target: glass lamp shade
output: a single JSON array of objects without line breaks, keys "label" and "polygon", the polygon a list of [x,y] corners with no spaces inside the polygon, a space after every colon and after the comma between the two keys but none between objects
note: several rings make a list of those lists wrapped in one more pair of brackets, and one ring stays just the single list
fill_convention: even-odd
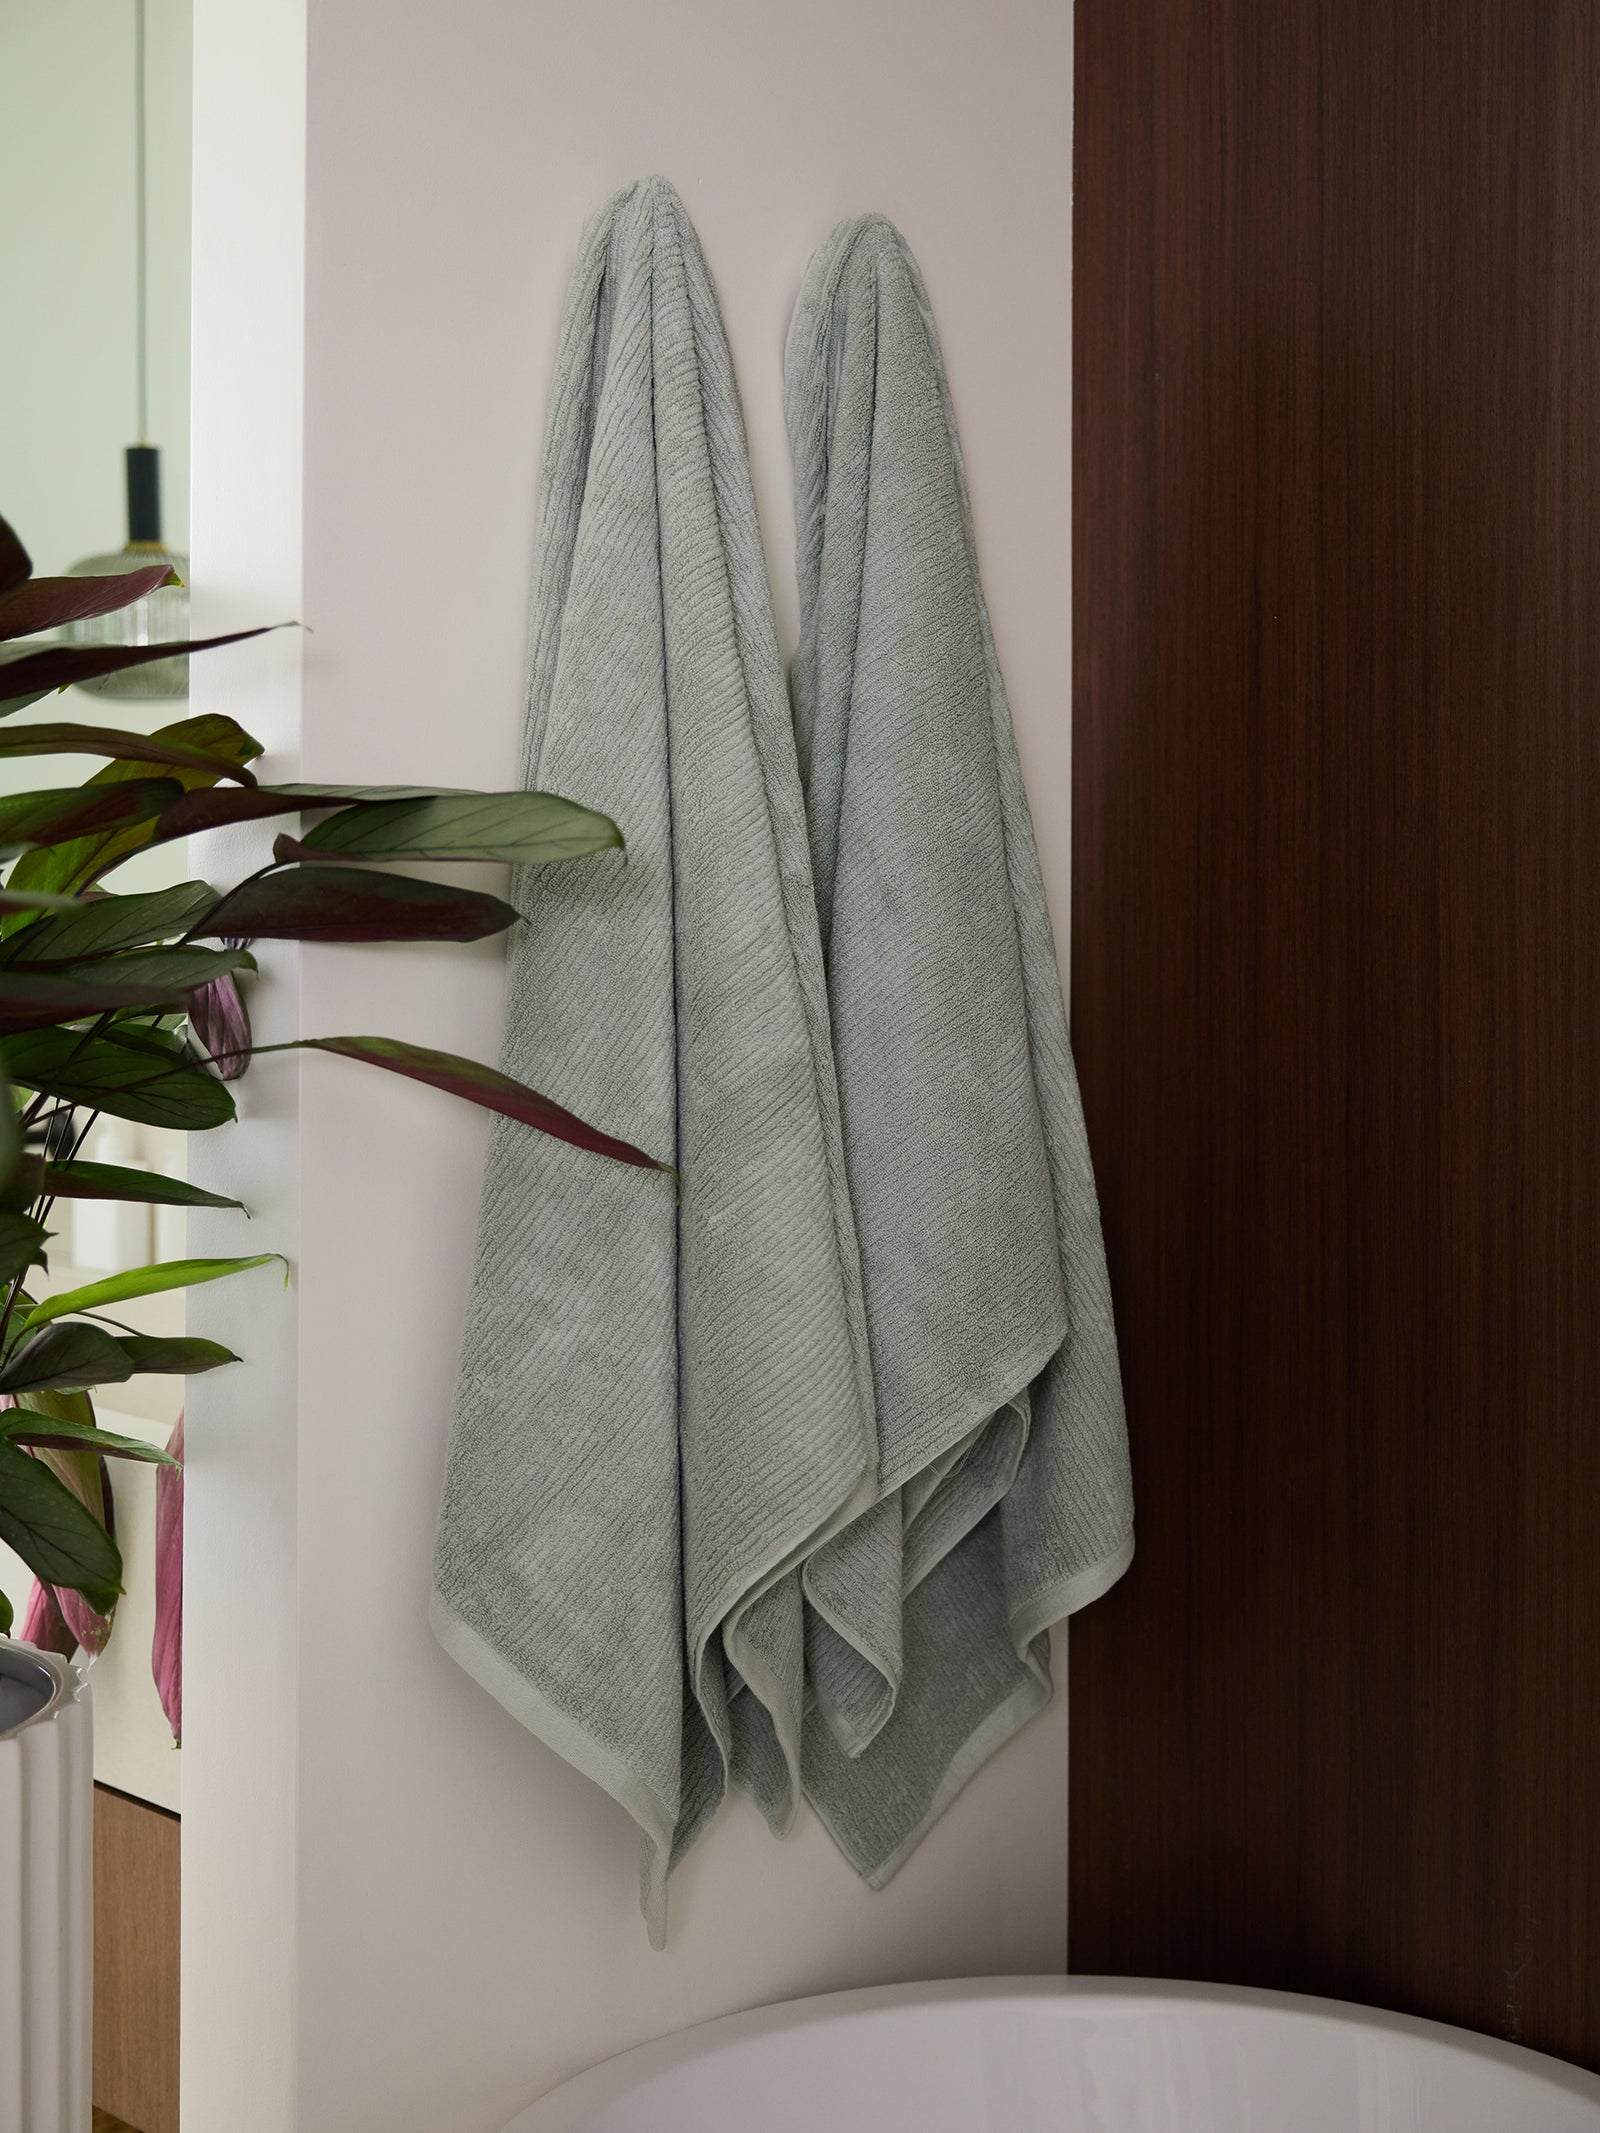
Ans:
[{"label": "glass lamp shade", "polygon": [[[126,608],[63,626],[60,641],[77,646],[127,645],[132,646],[185,641],[189,632],[188,557],[168,550],[162,540],[159,453],[154,446],[139,444],[126,451],[128,542],[122,550],[88,557],[71,566],[67,576],[112,575],[166,561],[185,583],[160,588]],[[180,655],[116,671],[89,684],[96,695],[140,700],[180,698],[188,695],[188,656]]]},{"label": "glass lamp shade", "polygon": [[[186,583],[159,588],[128,607],[64,626],[60,640],[77,646],[142,645],[185,640],[188,635],[187,557],[167,550],[160,542],[129,543],[123,550],[88,557],[72,565],[67,576],[109,575],[133,570],[166,560]],[[188,656],[181,655],[125,669],[94,680],[93,694],[126,699],[168,699],[188,696]]]}]

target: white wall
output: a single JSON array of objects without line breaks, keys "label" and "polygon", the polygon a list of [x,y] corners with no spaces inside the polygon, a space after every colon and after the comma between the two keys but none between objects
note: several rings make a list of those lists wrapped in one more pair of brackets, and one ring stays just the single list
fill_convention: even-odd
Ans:
[{"label": "white wall", "polygon": [[[250,1360],[189,1384],[186,1427],[184,1819],[182,1841],[182,2122],[195,2133],[296,2133],[330,2121],[298,2113],[297,1940],[306,1870],[299,1846],[298,1298],[262,1272],[218,1285],[189,1324]],[[201,0],[195,11],[193,537],[202,555],[191,607],[197,634],[302,614],[306,23],[303,0]],[[299,1063],[291,1053],[238,1085],[243,1126],[194,1138],[191,1175],[240,1198],[256,1217],[195,1215],[189,1241],[194,1253],[241,1253],[263,1244],[299,1256]],[[192,710],[227,709],[266,744],[262,769],[292,777],[299,759],[302,636],[290,630],[192,662]],[[300,1024],[299,953],[265,949],[251,1010],[258,1040],[294,1035]],[[222,881],[268,838],[193,839],[197,873]]]},{"label": "white wall", "polygon": [[[793,626],[779,363],[789,307],[810,252],[841,213],[879,207],[898,219],[920,257],[942,325],[968,451],[987,576],[1059,918],[1066,890],[1070,11],[1057,0],[460,0],[447,10],[416,0],[200,0],[197,53],[196,584],[222,583],[218,612],[282,607],[281,581],[247,586],[249,485],[296,444],[287,350],[277,345],[270,391],[228,369],[276,282],[299,202],[273,195],[230,130],[293,103],[293,47],[309,13],[305,276],[303,776],[498,785],[515,779],[537,446],[564,282],[582,220],[617,183],[659,169],[680,186],[721,289],[743,390],[782,617]],[[814,1825],[781,1847],[736,1803],[675,1882],[672,1948],[652,1956],[637,1915],[637,1843],[625,1816],[520,1729],[431,1646],[423,1617],[484,1138],[477,1114],[333,1059],[259,1066],[248,1099],[281,1147],[250,1241],[299,1232],[296,1307],[268,1369],[285,1411],[258,1397],[240,1439],[216,1396],[191,1443],[190,1614],[233,1603],[236,1634],[191,1643],[185,1877],[187,2122],[245,2133],[488,2133],[566,2072],[637,2040],[735,2006],[878,1979],[1063,1967],[1065,1947],[1065,1716],[1059,1706],[987,1769],[886,1894],[861,1888]],[[276,995],[309,1032],[384,1030],[493,1058],[499,1038],[499,955],[486,952],[309,950]],[[191,1323],[253,1347],[263,1344],[238,1291],[198,1293]],[[230,229],[235,191],[273,224],[270,289]],[[265,2060],[264,2025],[288,2066],[264,2099],[238,2068]],[[237,1949],[258,1922],[240,1903],[270,1906],[271,1962]],[[244,1766],[271,1720],[277,1793]],[[220,703],[256,654],[205,670]],[[264,1812],[273,1883],[252,1856],[251,1806]],[[293,1997],[281,1998],[284,1930],[293,1935]],[[298,1341],[298,1413],[288,1411],[289,1342]],[[293,562],[285,517],[272,567]]]}]

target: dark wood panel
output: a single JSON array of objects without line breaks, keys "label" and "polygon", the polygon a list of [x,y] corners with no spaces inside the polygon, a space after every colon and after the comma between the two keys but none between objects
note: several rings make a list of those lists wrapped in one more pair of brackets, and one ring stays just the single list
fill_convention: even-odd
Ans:
[{"label": "dark wood panel", "polygon": [[94,2101],[113,2127],[119,2119],[139,2133],[178,2133],[180,1823],[177,1817],[105,1787],[95,1787]]},{"label": "dark wood panel", "polygon": [[1329,1993],[1459,2021],[1600,2066],[1600,771],[1595,734],[1600,618],[1600,8],[1566,0],[1077,0],[1074,1027],[1119,1311],[1140,1506],[1140,1555],[1126,1583],[1073,1626],[1071,1955],[1075,1970],[1199,1976]]}]

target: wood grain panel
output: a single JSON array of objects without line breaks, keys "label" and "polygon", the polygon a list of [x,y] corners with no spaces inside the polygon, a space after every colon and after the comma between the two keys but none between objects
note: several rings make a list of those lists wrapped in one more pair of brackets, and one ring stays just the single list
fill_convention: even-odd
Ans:
[{"label": "wood grain panel", "polygon": [[95,1791],[94,2099],[97,2110],[141,2133],[178,2133],[180,1823],[177,1817],[99,1785]]},{"label": "wood grain panel", "polygon": [[1074,1028],[1121,1325],[1140,1509],[1138,1563],[1072,1630],[1072,1959],[1075,1970],[1198,1976],[1330,1993],[1458,2021],[1600,2066],[1600,769],[1595,733],[1600,617],[1600,9],[1566,0],[1077,0]]}]

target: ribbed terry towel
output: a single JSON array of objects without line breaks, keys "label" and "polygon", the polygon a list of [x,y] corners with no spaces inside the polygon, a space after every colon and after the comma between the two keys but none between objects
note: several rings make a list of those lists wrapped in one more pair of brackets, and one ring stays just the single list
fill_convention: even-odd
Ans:
[{"label": "ribbed terry towel", "polygon": [[504,1057],[509,1071],[680,1170],[681,1202],[670,1181],[507,1125],[492,1137],[436,1558],[433,1626],[448,1651],[520,1720],[625,1805],[644,1831],[644,1904],[654,1940],[664,1935],[666,1873],[722,1798],[735,1727],[768,1774],[769,1798],[797,1791],[805,1688],[793,1568],[877,1493],[870,1385],[801,790],[731,364],[715,294],[680,200],[657,179],[619,192],[586,230],[570,293],[546,437],[527,714],[527,779],[613,816],[626,851],[523,875],[515,894],[529,921],[513,948]]},{"label": "ribbed terry towel", "polygon": [[977,568],[964,470],[938,339],[918,268],[892,224],[874,215],[842,223],[812,262],[791,324],[785,399],[795,468],[802,639],[791,677],[868,1330],[883,1494],[873,1507],[815,1550],[806,1566],[808,1673],[814,1696],[803,1753],[807,1792],[848,1859],[874,1884],[885,1882],[972,1773],[1050,1698],[1048,1626],[1103,1593],[1132,1559],[1132,1507],[1119,1372],[1098,1212],[1049,921],[1012,726]]}]

